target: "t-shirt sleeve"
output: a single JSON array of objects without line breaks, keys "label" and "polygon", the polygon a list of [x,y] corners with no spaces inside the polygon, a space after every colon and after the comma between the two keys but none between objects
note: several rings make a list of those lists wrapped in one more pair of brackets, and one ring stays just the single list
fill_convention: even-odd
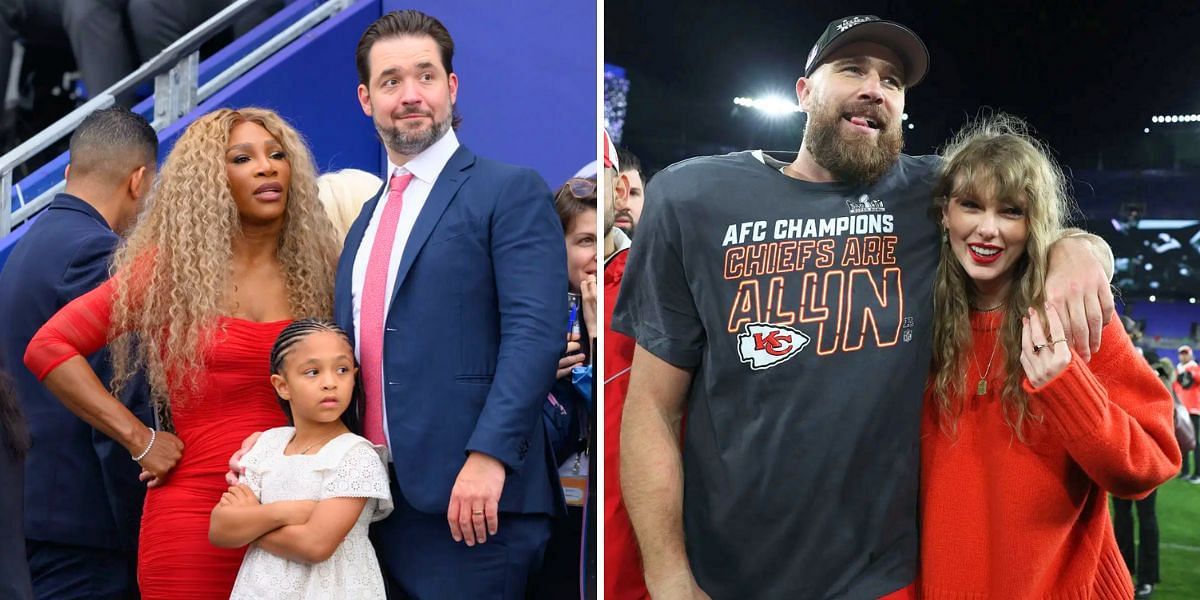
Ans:
[{"label": "t-shirt sleeve", "polygon": [[688,280],[688,275],[683,259],[684,253],[681,223],[678,218],[678,198],[673,197],[669,177],[676,174],[663,173],[649,183],[643,212],[629,256],[613,316],[613,329],[634,338],[639,345],[656,356],[678,367],[693,368],[699,365],[705,340],[705,333]]}]

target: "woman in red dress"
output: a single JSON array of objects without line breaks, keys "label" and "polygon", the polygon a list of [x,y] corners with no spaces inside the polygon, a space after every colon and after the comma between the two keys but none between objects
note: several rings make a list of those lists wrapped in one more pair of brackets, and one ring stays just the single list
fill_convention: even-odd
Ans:
[{"label": "woman in red dress", "polygon": [[[141,465],[149,486],[140,533],[138,578],[142,599],[225,598],[229,595],[245,549],[218,549],[208,542],[209,513],[227,487],[223,478],[228,459],[247,435],[287,423],[269,381],[268,353],[278,333],[294,318],[330,316],[338,246],[334,229],[319,204],[313,160],[300,135],[273,112],[251,108],[238,110],[222,109],[201,117],[187,129],[168,156],[147,208],[127,243],[114,257],[114,278],[66,306],[39,331],[27,349],[26,364],[73,412],[121,443]],[[84,357],[111,342],[114,365],[114,387],[119,388],[138,370],[144,370],[150,381],[161,430],[146,429],[97,379]]]}]

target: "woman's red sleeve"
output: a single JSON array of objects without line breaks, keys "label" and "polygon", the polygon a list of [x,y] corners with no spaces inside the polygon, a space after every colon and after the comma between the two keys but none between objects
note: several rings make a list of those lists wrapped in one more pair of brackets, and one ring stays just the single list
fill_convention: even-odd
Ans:
[{"label": "woman's red sleeve", "polygon": [[63,362],[77,355],[89,356],[107,345],[115,290],[114,280],[110,278],[98,287],[67,304],[39,329],[28,345],[24,357],[25,364],[40,381]]}]

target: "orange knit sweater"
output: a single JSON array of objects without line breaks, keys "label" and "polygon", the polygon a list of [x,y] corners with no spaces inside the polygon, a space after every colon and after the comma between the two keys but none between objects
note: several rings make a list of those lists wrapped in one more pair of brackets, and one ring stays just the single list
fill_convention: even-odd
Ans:
[{"label": "orange knit sweater", "polygon": [[1067,369],[1038,390],[1025,381],[1033,413],[1044,419],[1026,424],[1026,442],[1018,441],[1002,417],[1000,395],[1004,382],[1004,348],[997,351],[988,380],[988,394],[978,398],[973,392],[992,351],[1000,320],[999,313],[972,314],[974,364],[969,364],[965,397],[955,439],[941,431],[931,393],[926,395],[922,422],[921,539],[921,593],[925,599],[1132,599],[1132,581],[1116,545],[1105,494],[1140,499],[1180,470],[1181,455],[1174,437],[1172,398],[1143,358],[1138,356],[1116,317],[1103,329],[1101,350],[1086,365],[1077,355]]}]

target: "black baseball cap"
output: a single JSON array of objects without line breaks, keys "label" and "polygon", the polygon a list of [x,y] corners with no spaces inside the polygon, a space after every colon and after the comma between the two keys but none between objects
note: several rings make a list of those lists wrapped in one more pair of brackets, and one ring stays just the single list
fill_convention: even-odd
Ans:
[{"label": "black baseball cap", "polygon": [[809,78],[831,53],[852,42],[863,41],[874,42],[890,49],[897,53],[903,63],[906,87],[913,87],[919,83],[927,73],[929,65],[929,55],[926,46],[912,30],[898,23],[881,19],[873,15],[858,15],[832,21],[810,51],[806,65],[805,76]]}]

